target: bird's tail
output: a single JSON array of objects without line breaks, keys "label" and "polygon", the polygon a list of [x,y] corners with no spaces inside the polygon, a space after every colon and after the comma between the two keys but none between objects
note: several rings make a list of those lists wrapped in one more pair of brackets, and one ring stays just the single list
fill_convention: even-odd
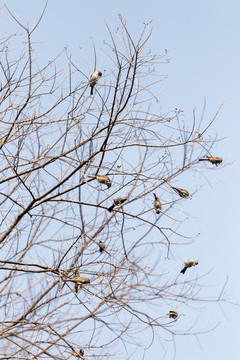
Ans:
[{"label": "bird's tail", "polygon": [[187,267],[184,267],[181,271],[180,273],[185,274]]},{"label": "bird's tail", "polygon": [[110,212],[112,212],[113,208],[114,208],[115,204],[112,204],[107,210]]},{"label": "bird's tail", "polygon": [[75,284],[74,291],[76,295],[78,292],[78,284],[76,282]]},{"label": "bird's tail", "polygon": [[203,158],[199,159],[199,161],[208,161],[208,159],[206,158]]},{"label": "bird's tail", "polygon": [[91,88],[90,95],[93,95],[93,91],[94,87],[90,85]]}]

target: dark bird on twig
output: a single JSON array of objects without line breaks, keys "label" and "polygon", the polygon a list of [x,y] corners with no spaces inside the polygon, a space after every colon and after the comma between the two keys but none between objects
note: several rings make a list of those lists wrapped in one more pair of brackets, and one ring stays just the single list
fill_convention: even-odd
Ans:
[{"label": "dark bird on twig", "polygon": [[177,192],[180,197],[185,198],[189,196],[189,192],[185,189],[181,188],[176,188],[171,186],[172,189],[176,192]]},{"label": "dark bird on twig", "polygon": [[176,319],[178,317],[178,313],[175,311],[169,311],[169,313],[167,314],[169,317],[170,318]]},{"label": "dark bird on twig", "polygon": [[93,95],[93,90],[99,79],[102,75],[102,72],[100,71],[96,71],[92,73],[90,77],[90,81],[89,82],[91,89],[90,95]]},{"label": "dark bird on twig", "polygon": [[198,261],[192,258],[189,259],[185,262],[184,263],[185,266],[184,267],[181,271],[182,275],[183,274],[186,272],[187,268],[191,268],[190,267],[198,265]]},{"label": "dark bird on twig", "polygon": [[120,196],[116,198],[113,203],[107,210],[110,212],[114,209],[114,207],[122,204],[127,201],[127,199],[129,198]]},{"label": "dark bird on twig", "polygon": [[157,197],[155,193],[153,193],[154,197],[155,197],[154,204],[154,209],[155,209],[157,214],[160,214],[162,206],[160,201],[158,197]]},{"label": "dark bird on twig", "polygon": [[201,161],[207,161],[211,162],[211,163],[216,165],[216,166],[220,164],[223,160],[221,157],[215,156],[208,156],[206,157],[198,160]]},{"label": "dark bird on twig", "polygon": [[110,178],[106,175],[101,175],[99,174],[93,177],[92,178],[97,180],[99,183],[107,185],[109,189],[111,187],[111,183]]},{"label": "dark bird on twig", "polygon": [[71,354],[72,355],[76,357],[77,358],[82,358],[83,359],[84,354],[84,350],[82,349],[79,350],[81,351],[72,351]]},{"label": "dark bird on twig", "polygon": [[101,253],[106,250],[106,246],[105,243],[104,243],[101,241],[100,241],[96,244],[98,244],[100,253]]}]

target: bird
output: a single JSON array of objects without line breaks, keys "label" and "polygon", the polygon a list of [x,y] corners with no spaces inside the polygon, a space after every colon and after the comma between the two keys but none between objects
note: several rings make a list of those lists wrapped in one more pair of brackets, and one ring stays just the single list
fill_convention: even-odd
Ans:
[{"label": "bird", "polygon": [[128,198],[126,197],[120,196],[116,198],[113,203],[107,210],[110,212],[114,209],[114,207],[122,204],[127,201]]},{"label": "bird", "polygon": [[153,193],[154,197],[155,197],[154,204],[154,209],[155,209],[157,214],[160,214],[162,206],[160,201],[158,197],[157,197],[155,193]]},{"label": "bird", "polygon": [[99,183],[107,185],[108,188],[112,187],[111,186],[111,182],[110,178],[106,175],[101,175],[99,174],[95,176],[92,178],[96,179]]},{"label": "bird", "polygon": [[177,192],[180,197],[185,198],[189,196],[189,192],[185,189],[181,188],[176,188],[171,186],[172,189],[176,192]]},{"label": "bird", "polygon": [[100,253],[102,253],[106,248],[105,242],[104,244],[102,241],[100,241],[96,244],[98,244]]},{"label": "bird", "polygon": [[208,161],[217,166],[224,160],[220,157],[216,156],[207,156],[207,157],[199,159],[199,161]]},{"label": "bird", "polygon": [[178,313],[175,311],[169,311],[169,313],[167,314],[169,317],[170,318],[176,319],[178,317]]},{"label": "bird", "polygon": [[102,75],[102,72],[100,71],[96,71],[92,73],[90,77],[90,81],[89,82],[91,89],[90,95],[93,95],[93,91],[94,87],[97,83],[99,79]]},{"label": "bird", "polygon": [[74,276],[68,280],[75,283],[74,292],[77,293],[80,285],[81,288],[83,284],[88,284],[90,283],[90,279],[86,277],[80,276],[78,272],[77,270],[74,274]]},{"label": "bird", "polygon": [[84,354],[84,350],[82,349],[79,350],[81,351],[72,351],[71,354],[72,355],[78,358],[82,358],[83,359]]},{"label": "bird", "polygon": [[196,260],[192,258],[189,259],[185,262],[184,263],[185,266],[184,267],[181,271],[182,275],[183,274],[186,272],[187,268],[191,268],[190,267],[198,265],[198,260]]}]

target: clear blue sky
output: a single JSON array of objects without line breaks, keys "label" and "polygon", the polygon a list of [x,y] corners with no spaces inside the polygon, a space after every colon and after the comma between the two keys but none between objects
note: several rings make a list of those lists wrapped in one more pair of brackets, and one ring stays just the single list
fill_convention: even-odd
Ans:
[{"label": "clear blue sky", "polygon": [[[224,98],[225,102],[211,133],[217,132],[219,136],[227,138],[217,145],[216,154],[222,157],[225,162],[233,162],[231,165],[211,174],[209,178],[210,184],[204,181],[204,186],[196,195],[188,209],[193,214],[192,229],[201,232],[200,240],[185,251],[190,258],[193,251],[201,261],[201,266],[206,266],[206,272],[214,267],[208,278],[209,294],[216,294],[229,276],[227,291],[231,300],[240,303],[240,288],[239,284],[240,264],[239,260],[240,240],[238,233],[239,211],[237,206],[240,200],[239,189],[240,121],[238,111],[240,95],[240,49],[239,45],[240,25],[240,2],[231,0],[209,0],[195,1],[189,0],[109,1],[50,0],[47,11],[34,40],[43,42],[38,46],[41,57],[45,60],[59,53],[66,44],[76,63],[80,55],[79,48],[83,48],[83,52],[88,53],[91,45],[91,36],[100,50],[107,33],[104,23],[104,17],[112,29],[118,24],[117,14],[121,12],[136,39],[142,28],[142,23],[153,19],[154,36],[151,44],[152,52],[163,53],[165,48],[169,51],[168,56],[171,60],[170,64],[162,66],[162,74],[168,75],[161,98],[163,109],[170,110],[176,107],[183,109],[186,115],[191,119],[193,108],[200,117],[204,96],[207,101],[206,118],[211,119]],[[213,308],[212,319],[206,319],[203,330],[208,323],[213,324],[213,320],[220,319],[221,323],[215,331],[199,337],[200,343],[194,337],[184,337],[176,338],[176,359],[194,358],[195,359],[239,360],[239,351],[238,347],[240,312],[239,307],[227,305],[223,307],[226,317],[216,304]],[[6,5],[26,23],[32,24],[39,14],[43,6],[44,1],[16,0],[8,0]],[[9,33],[20,29],[8,16],[2,16],[1,21],[1,31],[3,35],[5,27]],[[158,360],[161,349],[151,348],[146,359]],[[165,359],[172,359],[173,351],[168,353]]]}]

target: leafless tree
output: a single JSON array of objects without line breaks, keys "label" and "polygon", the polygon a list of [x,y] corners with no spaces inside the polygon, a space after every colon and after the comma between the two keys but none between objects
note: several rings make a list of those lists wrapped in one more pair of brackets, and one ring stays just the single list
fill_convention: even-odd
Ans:
[{"label": "leafless tree", "polygon": [[[87,65],[75,63],[66,49],[49,63],[39,66],[32,36],[38,29],[43,13],[33,28],[26,27],[11,11],[10,15],[24,32],[25,42],[20,49],[11,47],[18,35],[10,35],[1,39],[0,60],[1,71],[0,112],[0,162],[1,166],[0,187],[0,242],[1,246],[0,267],[1,330],[0,359],[67,359],[78,357],[88,359],[134,359],[132,353],[138,348],[143,359],[155,336],[165,347],[170,346],[163,340],[179,334],[199,333],[194,320],[186,321],[188,308],[201,301],[202,279],[206,275],[199,265],[188,270],[185,275],[180,274],[184,260],[178,256],[178,245],[187,245],[196,239],[180,233],[179,227],[185,220],[184,207],[196,190],[191,184],[192,173],[216,167],[209,162],[199,162],[200,158],[216,155],[212,150],[217,139],[209,134],[209,128],[215,118],[205,124],[204,116],[187,124],[181,110],[175,109],[166,114],[162,113],[159,98],[164,77],[158,74],[162,64],[167,63],[167,52],[159,56],[150,51],[151,23],[146,24],[137,41],[133,39],[123,19],[119,16],[120,25],[114,33],[107,25],[109,40],[103,43],[101,76],[90,97],[89,77],[92,71],[99,70],[89,63],[89,72],[84,70]],[[159,199],[162,208],[156,214],[153,192]],[[190,196],[180,196],[178,188],[188,190]],[[213,301],[224,301],[222,294]],[[105,180],[98,175],[106,175],[110,180]],[[60,61],[67,65],[63,68],[59,65]],[[121,195],[125,201],[116,200]],[[96,65],[99,55],[96,49]],[[113,204],[112,211],[106,211]]]}]

